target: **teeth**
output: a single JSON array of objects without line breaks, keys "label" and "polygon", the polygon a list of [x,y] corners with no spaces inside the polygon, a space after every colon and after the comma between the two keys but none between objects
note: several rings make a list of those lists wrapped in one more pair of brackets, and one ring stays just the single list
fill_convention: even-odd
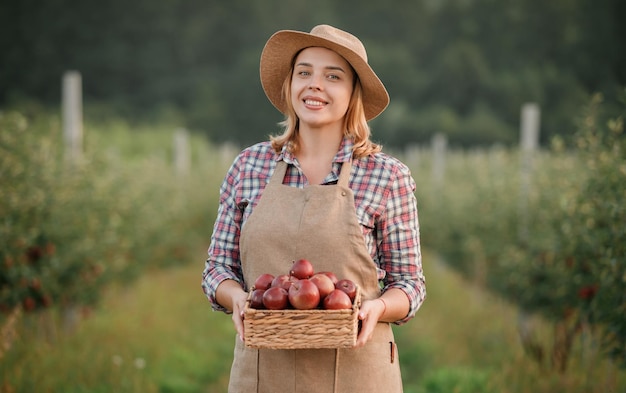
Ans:
[{"label": "teeth", "polygon": [[316,106],[320,106],[324,105],[324,103],[319,101],[313,100],[305,100],[305,104],[307,105]]}]

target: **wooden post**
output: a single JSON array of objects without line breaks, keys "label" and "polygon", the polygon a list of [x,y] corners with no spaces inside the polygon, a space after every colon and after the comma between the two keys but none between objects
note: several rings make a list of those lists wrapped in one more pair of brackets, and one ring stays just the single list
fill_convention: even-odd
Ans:
[{"label": "wooden post", "polygon": [[[519,218],[518,237],[522,246],[526,246],[528,242],[529,224],[529,203],[533,166],[533,157],[538,145],[539,137],[540,111],[538,105],[533,103],[528,103],[523,105],[521,109],[520,132],[520,175]],[[541,365],[544,357],[543,349],[535,333],[535,326],[531,317],[524,309],[519,311],[517,325],[519,334],[522,345],[527,353],[532,357]]]},{"label": "wooden post", "polygon": [[438,133],[433,136],[432,140],[433,164],[432,170],[433,182],[437,191],[443,183],[445,174],[445,160],[447,145],[447,138],[442,133]]},{"label": "wooden post", "polygon": [[526,243],[528,240],[529,213],[528,208],[532,178],[533,164],[533,158],[538,146],[539,139],[540,111],[538,105],[534,103],[527,103],[522,106],[521,113],[520,138],[520,187],[519,210],[519,238],[522,243]]},{"label": "wooden post", "polygon": [[81,73],[74,71],[68,71],[63,75],[62,84],[62,113],[63,131],[65,146],[65,156],[66,160],[72,163],[76,163],[82,159],[83,151],[83,130],[82,85]]},{"label": "wooden post", "polygon": [[189,145],[189,139],[187,130],[180,128],[175,131],[174,136],[174,162],[175,170],[177,174],[183,176],[187,175],[191,166],[191,161]]},{"label": "wooden post", "polygon": [[420,146],[416,144],[406,146],[404,153],[406,163],[413,173],[417,172],[420,162]]},{"label": "wooden post", "polygon": [[228,167],[232,162],[238,153],[240,148],[230,143],[224,143],[220,146],[220,150],[219,159],[220,159],[219,164]]},{"label": "wooden post", "polygon": [[[68,71],[64,73],[62,80],[62,117],[64,144],[65,145],[64,156],[67,163],[74,165],[80,162],[83,157],[83,118],[82,95],[82,79],[81,74],[77,71]],[[78,312],[77,308],[74,304],[70,304],[63,307],[63,317],[64,327],[67,332],[73,332],[78,322]]]}]

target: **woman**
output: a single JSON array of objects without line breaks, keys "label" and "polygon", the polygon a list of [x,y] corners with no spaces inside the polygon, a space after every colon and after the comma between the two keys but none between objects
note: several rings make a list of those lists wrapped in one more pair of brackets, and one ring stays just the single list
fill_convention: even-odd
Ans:
[{"label": "woman", "polygon": [[[380,146],[372,142],[367,122],[377,116],[387,107],[389,99],[386,89],[367,62],[367,54],[361,42],[351,34],[327,25],[319,25],[310,32],[279,31],[268,40],[261,56],[260,72],[262,85],[269,100],[285,117],[283,134],[245,149],[236,158],[222,185],[219,209],[203,277],[203,288],[214,309],[231,313],[237,335],[229,392],[402,392],[402,386],[397,351],[389,323],[403,324],[413,317],[425,298],[425,284],[422,272],[417,209],[414,193],[415,183],[407,167],[396,159],[381,152]],[[293,260],[309,258],[317,271],[334,271],[337,276],[353,280],[361,287],[363,300],[359,315],[362,325],[354,349],[259,350],[245,347],[242,316],[248,290],[261,273],[281,274],[287,271]]]}]

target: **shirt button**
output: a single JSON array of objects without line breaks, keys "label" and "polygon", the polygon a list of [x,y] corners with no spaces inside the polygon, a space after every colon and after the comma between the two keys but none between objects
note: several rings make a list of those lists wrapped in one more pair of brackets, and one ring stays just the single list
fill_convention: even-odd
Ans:
[{"label": "shirt button", "polygon": [[346,196],[346,192],[344,191],[342,191],[341,194],[342,196]]}]

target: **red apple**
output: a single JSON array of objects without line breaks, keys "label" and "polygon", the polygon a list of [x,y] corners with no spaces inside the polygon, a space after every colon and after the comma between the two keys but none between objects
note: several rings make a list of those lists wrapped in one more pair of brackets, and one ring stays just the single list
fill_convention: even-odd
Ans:
[{"label": "red apple", "polygon": [[294,308],[302,310],[314,309],[314,308],[318,307],[320,300],[320,295],[318,287],[308,279],[300,279],[291,285],[288,295],[289,301]]},{"label": "red apple", "polygon": [[289,302],[288,297],[288,292],[284,288],[280,287],[272,287],[264,291],[263,298],[263,304],[267,309],[274,310],[281,310],[287,308]]},{"label": "red apple", "polygon": [[254,286],[255,289],[260,289],[264,290],[268,289],[271,285],[274,278],[275,278],[272,274],[266,273],[259,275],[258,277],[255,281]]},{"label": "red apple", "polygon": [[338,281],[338,277],[333,272],[329,271],[324,271],[319,273],[326,275],[332,280],[333,284],[336,284]]},{"label": "red apple", "polygon": [[291,275],[286,274],[282,274],[277,276],[273,279],[273,280],[270,286],[271,287],[281,287],[286,290],[288,291],[291,286],[291,284],[297,279],[294,277],[289,276]]},{"label": "red apple", "polygon": [[309,260],[305,259],[301,259],[294,261],[290,270],[290,275],[295,277],[299,279],[308,279],[314,275],[314,270],[313,266]]},{"label": "red apple", "polygon": [[336,288],[331,278],[327,275],[323,273],[315,273],[309,280],[314,283],[318,288],[320,293],[320,299],[322,300]]},{"label": "red apple", "polygon": [[250,307],[254,309],[261,309],[265,308],[263,304],[263,295],[265,291],[264,289],[254,289],[252,293],[250,299]]},{"label": "red apple", "polygon": [[323,301],[323,309],[329,310],[350,309],[352,306],[352,302],[347,294],[343,291],[339,289],[334,289]]},{"label": "red apple", "polygon": [[349,296],[351,301],[353,302],[355,298],[357,290],[356,284],[352,281],[348,279],[341,279],[336,283],[335,287],[343,291]]}]

